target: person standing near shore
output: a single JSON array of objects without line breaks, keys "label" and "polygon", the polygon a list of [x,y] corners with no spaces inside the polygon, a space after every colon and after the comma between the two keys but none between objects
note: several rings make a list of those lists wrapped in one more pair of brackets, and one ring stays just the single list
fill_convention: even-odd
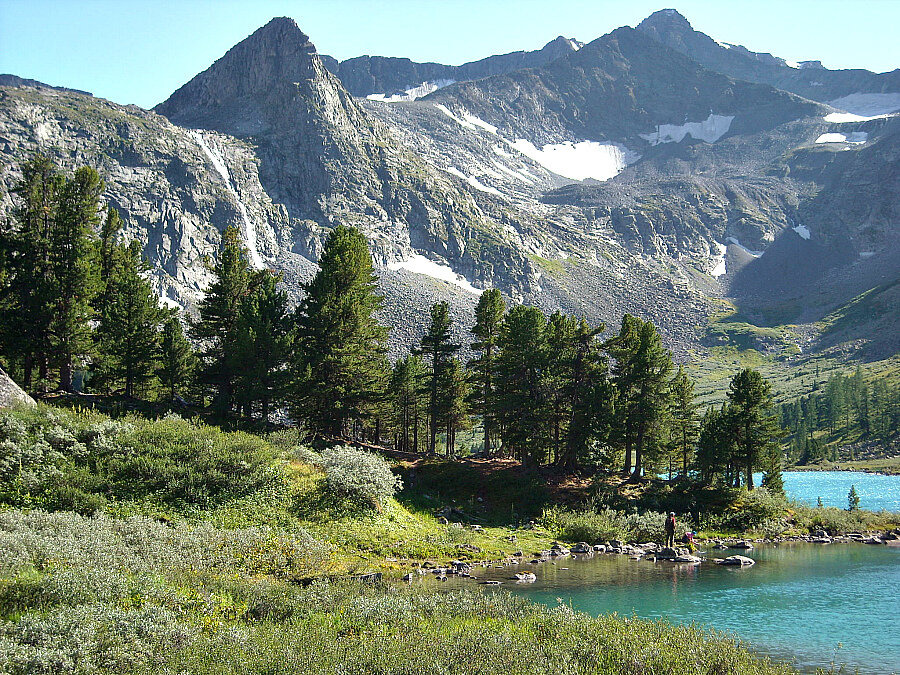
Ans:
[{"label": "person standing near shore", "polygon": [[675,516],[675,512],[670,512],[670,513],[665,522],[665,532],[666,538],[665,547],[674,548],[675,542],[676,521]]}]

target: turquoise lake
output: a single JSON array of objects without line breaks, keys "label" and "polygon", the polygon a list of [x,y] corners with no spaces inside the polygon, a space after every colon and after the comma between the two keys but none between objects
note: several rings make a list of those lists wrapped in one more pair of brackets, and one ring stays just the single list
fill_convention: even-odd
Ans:
[{"label": "turquoise lake", "polygon": [[[792,663],[804,672],[846,663],[846,672],[879,675],[900,674],[900,547],[872,546],[860,544],[782,544],[760,547],[747,554],[758,562],[748,568],[728,568],[705,562],[699,565],[677,565],[667,562],[634,561],[623,555],[607,555],[482,571],[481,578],[505,580],[502,588],[554,607],[560,600],[578,610],[594,615],[616,612],[622,615],[666,619],[674,623],[695,623],[736,636],[755,652]],[[531,584],[518,584],[507,579],[519,569],[534,571],[539,580]],[[737,552],[713,551],[719,557]]]},{"label": "turquoise lake", "polygon": [[[860,508],[876,511],[885,510],[900,512],[900,476],[893,476],[861,472],[839,471],[812,471],[808,472],[783,472],[783,478],[787,497],[815,506],[817,502],[817,497],[821,497],[824,505],[847,508],[849,488],[854,484],[860,497]],[[756,485],[761,483],[761,474],[756,475]]]}]

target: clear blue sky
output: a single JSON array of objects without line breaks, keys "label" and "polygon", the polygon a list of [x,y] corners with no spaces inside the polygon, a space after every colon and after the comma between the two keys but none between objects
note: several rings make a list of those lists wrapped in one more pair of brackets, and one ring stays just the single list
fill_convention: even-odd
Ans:
[{"label": "clear blue sky", "polygon": [[717,39],[794,60],[820,59],[830,68],[861,67],[880,72],[900,67],[900,0],[353,0],[0,0],[0,71],[86,91],[119,102],[152,107],[273,16],[292,16],[320,50],[341,60],[363,54],[409,57],[413,60],[457,64],[498,53],[537,48],[560,34],[588,42],[622,25],[635,25],[658,8],[675,7],[698,29]]}]

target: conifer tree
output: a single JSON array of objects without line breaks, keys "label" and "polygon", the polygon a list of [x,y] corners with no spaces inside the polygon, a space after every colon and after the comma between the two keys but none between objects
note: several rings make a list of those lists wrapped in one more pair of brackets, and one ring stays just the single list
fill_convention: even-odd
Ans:
[{"label": "conifer tree", "polygon": [[[625,451],[625,474],[630,472],[632,479],[640,478],[643,468],[643,454],[646,442],[659,432],[659,426],[666,414],[670,395],[669,378],[673,365],[670,353],[663,348],[661,339],[654,325],[627,314],[623,319],[619,335],[609,342],[609,350],[615,360],[614,379],[617,388],[619,408],[617,413],[622,421],[622,439]],[[632,450],[634,463],[631,470]]]},{"label": "conifer tree", "polygon": [[447,456],[455,456],[456,434],[458,430],[469,428],[469,408],[468,404],[469,382],[467,374],[459,359],[454,357],[448,360],[441,374],[440,389],[441,402],[439,406],[444,417],[444,424],[446,431],[446,450]]},{"label": "conifer tree", "polygon": [[579,470],[583,460],[587,458],[592,444],[596,442],[604,443],[608,440],[613,421],[615,398],[615,390],[608,376],[608,366],[603,347],[597,336],[605,330],[604,324],[591,328],[583,318],[575,323],[569,335],[568,362],[567,366],[568,378],[564,385],[569,414],[563,453],[557,460],[560,467],[569,471]]},{"label": "conifer tree", "polygon": [[220,417],[226,418],[232,411],[237,370],[234,358],[237,333],[236,326],[240,305],[249,291],[253,275],[248,262],[246,251],[240,241],[239,229],[229,225],[223,233],[218,258],[211,270],[215,278],[199,305],[199,318],[191,323],[191,334],[200,346],[202,365],[201,377],[203,382],[214,389],[213,408]]},{"label": "conifer tree", "polygon": [[446,429],[450,403],[441,388],[446,383],[447,373],[452,356],[459,350],[460,345],[452,343],[450,329],[452,323],[447,302],[438,302],[433,305],[430,312],[431,322],[422,338],[419,353],[425,356],[430,362],[427,385],[429,398],[428,408],[429,420],[429,454],[436,454],[437,434],[442,426]]},{"label": "conifer tree", "polygon": [[104,185],[96,171],[88,166],[76,170],[74,177],[66,182],[61,192],[58,213],[51,230],[50,253],[54,298],[51,328],[51,343],[59,369],[59,387],[66,391],[71,391],[73,370],[77,358],[86,355],[90,350],[92,340],[90,320],[93,314],[91,302],[96,292],[96,272],[92,255],[96,229],[99,225],[99,202]]},{"label": "conifer tree", "polygon": [[778,425],[773,412],[771,385],[763,379],[760,373],[751,369],[744,369],[733,377],[727,395],[729,399],[731,411],[729,433],[734,440],[737,460],[744,469],[747,490],[753,490],[753,470],[783,435],[782,431]]},{"label": "conifer tree", "polygon": [[503,433],[503,445],[525,465],[544,462],[550,443],[550,439],[544,378],[548,355],[546,328],[547,324],[546,318],[538,308],[519,305],[511,309],[504,318],[500,341],[500,351],[496,365],[497,410]]},{"label": "conifer tree", "polygon": [[4,345],[13,357],[21,363],[22,383],[26,390],[33,390],[35,369],[41,386],[45,386],[49,376],[54,297],[56,293],[51,255],[51,250],[61,194],[65,181],[50,157],[37,153],[33,158],[22,165],[22,179],[11,191],[18,199],[11,225],[5,228],[3,235],[3,246],[9,256],[6,272],[8,290],[2,324]]},{"label": "conifer tree", "polygon": [[257,273],[253,286],[239,306],[236,328],[234,362],[239,365],[237,377],[238,399],[249,407],[259,402],[262,421],[266,422],[269,417],[271,404],[285,396],[288,379],[287,367],[290,345],[290,317],[288,311],[286,293],[278,288],[280,277],[268,271]]},{"label": "conifer tree", "polygon": [[327,239],[319,264],[319,270],[311,282],[305,286],[306,294],[295,315],[295,359],[293,366],[295,379],[292,395],[292,413],[299,419],[306,420],[312,432],[319,435],[343,436],[352,422],[357,426],[370,418],[384,397],[388,365],[384,355],[387,330],[376,321],[375,314],[381,307],[382,298],[375,291],[377,282],[366,240],[356,228],[338,225]]},{"label": "conifer tree", "polygon": [[394,404],[394,419],[397,432],[397,441],[394,447],[403,452],[420,452],[420,431],[426,418],[427,397],[423,392],[424,384],[427,374],[427,366],[420,356],[414,354],[398,360],[393,368],[390,388]]},{"label": "conifer tree", "polygon": [[680,365],[672,384],[672,397],[671,418],[673,439],[682,460],[682,474],[686,478],[698,433],[697,405],[694,399],[694,387],[693,383],[684,371]]},{"label": "conifer tree", "polygon": [[859,510],[860,504],[860,498],[858,493],[854,485],[852,485],[848,494],[848,511],[854,512]]},{"label": "conifer tree", "polygon": [[153,376],[159,347],[159,328],[165,314],[160,310],[157,297],[143,274],[149,268],[141,256],[139,242],[134,241],[122,250],[119,264],[112,268],[107,283],[107,297],[98,330],[100,352],[107,358],[106,367],[110,377],[123,383],[125,397],[134,397],[137,387],[145,383]]},{"label": "conifer tree", "polygon": [[486,454],[490,454],[494,448],[497,413],[496,409],[495,372],[497,354],[503,317],[506,311],[506,306],[499,289],[490,289],[482,292],[475,310],[475,323],[471,330],[476,339],[470,347],[480,354],[470,362],[469,366],[473,374],[473,384],[472,395],[473,411],[481,415],[484,434],[484,449]]},{"label": "conifer tree", "polygon": [[160,337],[158,368],[156,372],[161,384],[165,388],[170,400],[174,399],[189,386],[195,374],[197,366],[197,360],[191,344],[185,337],[181,322],[177,316],[172,314],[164,322]]}]

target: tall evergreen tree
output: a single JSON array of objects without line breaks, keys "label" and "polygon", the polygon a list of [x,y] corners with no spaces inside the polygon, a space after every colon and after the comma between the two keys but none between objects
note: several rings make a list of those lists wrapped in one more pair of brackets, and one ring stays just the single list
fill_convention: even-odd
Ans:
[{"label": "tall evergreen tree", "polygon": [[220,417],[226,418],[232,411],[237,373],[234,357],[237,334],[236,326],[240,305],[250,290],[253,274],[250,268],[246,252],[240,241],[239,229],[229,225],[223,233],[218,258],[211,270],[215,277],[198,308],[200,317],[191,323],[191,336],[199,344],[202,363],[201,379],[214,390],[213,408]]},{"label": "tall evergreen tree", "polygon": [[403,452],[420,452],[420,432],[423,428],[427,413],[427,396],[423,394],[424,382],[427,376],[427,366],[420,356],[414,354],[398,360],[393,368],[390,389],[394,403],[394,420],[397,431],[397,440],[394,447]]},{"label": "tall evergreen tree", "polygon": [[256,281],[239,306],[235,330],[234,362],[239,365],[236,379],[239,393],[236,398],[250,408],[258,402],[262,421],[268,421],[271,405],[285,396],[288,379],[287,364],[290,346],[290,318],[287,305],[287,294],[278,288],[280,277],[268,270],[256,274]]},{"label": "tall evergreen tree", "polygon": [[110,377],[123,383],[125,397],[135,397],[136,388],[145,383],[153,376],[159,345],[159,327],[164,318],[164,313],[160,310],[157,297],[143,274],[149,268],[141,256],[139,242],[133,241],[129,246],[123,247],[120,264],[112,269],[107,284],[108,295],[98,329],[100,351],[107,360],[107,371]]},{"label": "tall evergreen tree", "polygon": [[305,286],[306,294],[295,315],[296,357],[293,365],[295,378],[292,397],[292,411],[297,418],[306,420],[312,433],[343,437],[350,423],[361,423],[369,418],[384,396],[388,365],[384,355],[387,330],[376,321],[375,314],[381,306],[382,298],[375,292],[377,282],[366,240],[356,228],[338,225],[327,239],[319,264],[319,270],[311,282]]},{"label": "tall evergreen tree", "polygon": [[5,350],[21,363],[21,378],[25,390],[33,390],[35,369],[42,386],[46,386],[49,375],[54,300],[56,292],[51,254],[60,200],[65,181],[52,160],[45,155],[38,154],[22,165],[22,179],[11,192],[18,198],[11,225],[3,233],[3,247],[8,252],[9,258],[6,272],[9,296],[4,299],[3,336]]},{"label": "tall evergreen tree", "polygon": [[197,366],[197,359],[192,346],[184,334],[181,322],[177,316],[172,314],[164,322],[160,337],[159,354],[157,376],[167,392],[169,399],[173,399],[188,387],[196,372]]},{"label": "tall evergreen tree", "polygon": [[451,359],[461,346],[451,342],[450,327],[452,323],[447,302],[438,302],[433,305],[430,312],[431,322],[422,338],[419,352],[431,361],[427,384],[429,397],[428,409],[429,419],[429,454],[436,454],[437,435],[442,426],[446,429],[449,412],[448,407],[448,400],[441,388],[446,382]]},{"label": "tall evergreen tree", "polygon": [[546,318],[538,308],[519,305],[511,309],[504,318],[496,367],[497,410],[503,433],[503,445],[525,465],[545,462],[550,444],[546,394],[543,381],[548,357]]},{"label": "tall evergreen tree", "polygon": [[697,404],[695,400],[693,383],[684,371],[680,365],[672,384],[672,390],[671,419],[673,440],[682,460],[682,475],[687,476],[698,434]]},{"label": "tall evergreen tree", "polygon": [[467,373],[458,358],[453,357],[448,360],[442,374],[440,384],[440,392],[441,402],[439,406],[444,417],[444,426],[446,430],[446,451],[448,456],[454,456],[456,452],[455,447],[457,430],[469,428],[469,408],[468,404],[469,384]]},{"label": "tall evergreen tree", "polygon": [[484,434],[484,449],[487,454],[491,453],[494,447],[497,418],[495,384],[495,367],[503,317],[506,311],[506,306],[499,289],[490,289],[482,292],[475,310],[475,323],[471,330],[476,339],[470,347],[480,354],[470,362],[470,368],[473,374],[473,393],[472,398],[474,412],[481,415]]},{"label": "tall evergreen tree", "polygon": [[59,209],[51,233],[50,254],[54,291],[54,303],[51,330],[51,343],[59,369],[59,385],[62,390],[71,391],[73,370],[77,358],[89,353],[92,342],[90,319],[93,315],[92,300],[96,292],[96,273],[93,256],[93,244],[100,221],[99,202],[104,185],[96,171],[88,166],[77,169],[73,178],[65,183],[61,193]]},{"label": "tall evergreen tree", "polygon": [[[659,432],[658,428],[667,411],[670,393],[669,386],[669,376],[673,368],[671,354],[663,348],[661,339],[654,325],[629,315],[625,315],[619,335],[610,341],[609,350],[615,360],[614,379],[618,391],[619,415],[622,420],[622,439],[625,451],[625,473],[636,479],[640,477],[643,469],[642,461],[646,442]],[[634,464],[631,470],[632,452]]]},{"label": "tall evergreen tree", "polygon": [[727,395],[731,405],[731,412],[729,433],[734,440],[737,460],[743,467],[745,475],[745,484],[748,490],[753,490],[753,471],[782,436],[782,431],[778,425],[773,410],[771,385],[765,381],[760,373],[751,369],[744,369],[733,376]]}]

